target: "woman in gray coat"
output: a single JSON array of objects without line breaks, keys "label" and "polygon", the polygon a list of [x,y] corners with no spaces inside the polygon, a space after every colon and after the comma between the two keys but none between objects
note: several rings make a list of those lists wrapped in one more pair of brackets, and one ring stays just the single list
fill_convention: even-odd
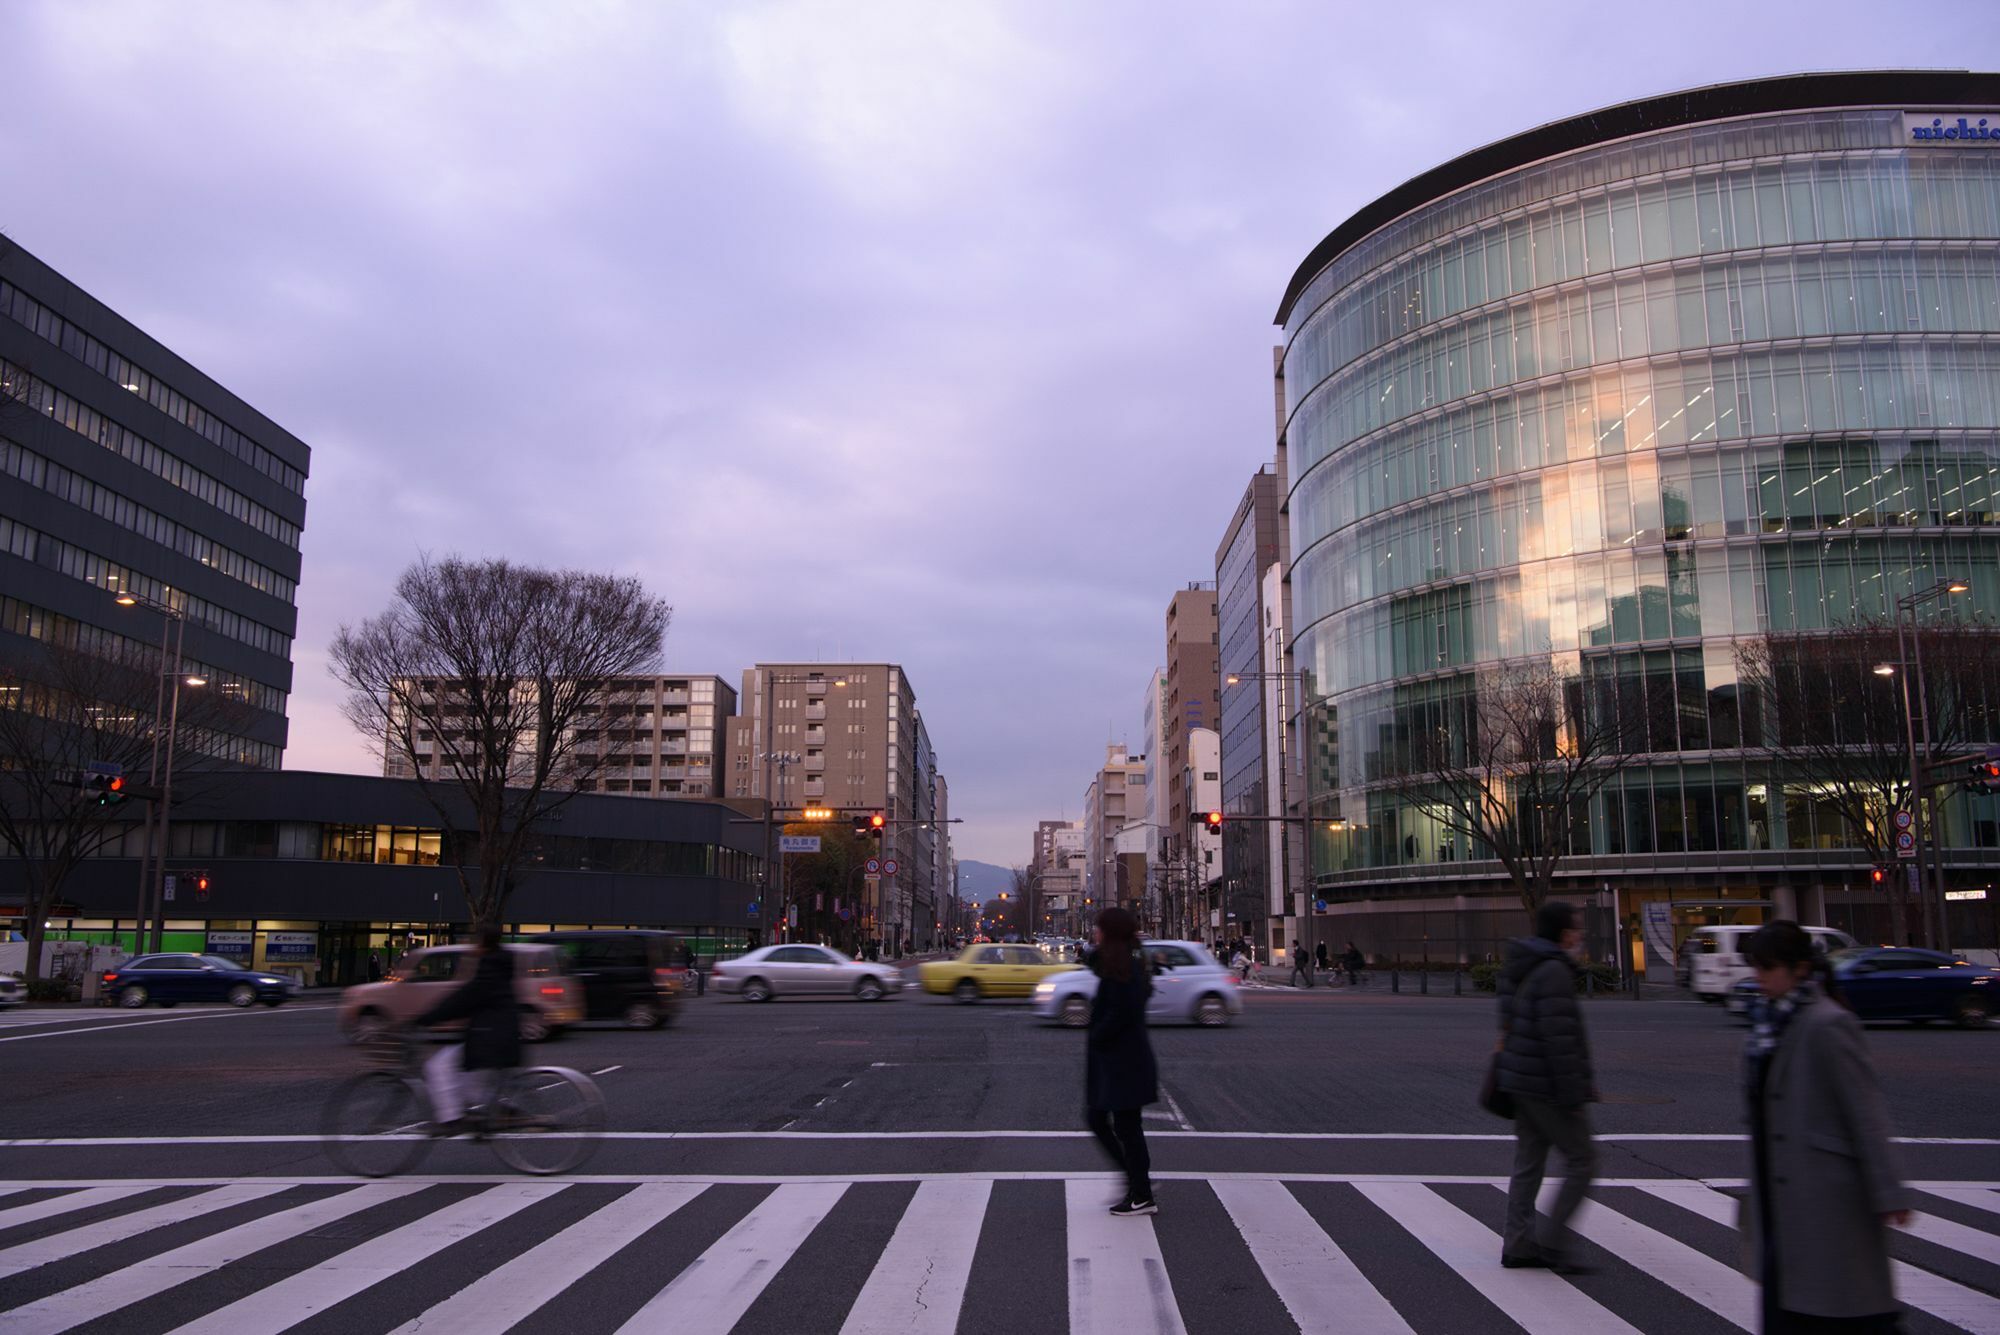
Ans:
[{"label": "woman in gray coat", "polygon": [[1746,1089],[1752,1136],[1753,1178],[1744,1200],[1744,1269],[1761,1284],[1764,1335],[1895,1332],[1901,1326],[1892,1283],[1887,1227],[1909,1223],[1909,1196],[1901,1182],[1878,1085],[1863,1046],[1861,1024],[1828,990],[1832,981],[1806,932],[1795,922],[1779,920],[1758,929],[1743,949],[1760,985],[1746,1055]]}]

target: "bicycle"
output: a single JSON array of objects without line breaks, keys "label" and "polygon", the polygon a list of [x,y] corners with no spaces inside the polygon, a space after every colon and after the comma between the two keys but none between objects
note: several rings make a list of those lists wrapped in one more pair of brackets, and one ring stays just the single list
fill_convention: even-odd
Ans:
[{"label": "bicycle", "polygon": [[[341,1170],[371,1179],[410,1172],[431,1149],[433,1116],[428,1093],[409,1037],[393,1030],[365,1045],[371,1067],[342,1081],[328,1097],[321,1118],[321,1145]],[[489,1143],[497,1156],[512,1169],[537,1176],[575,1170],[595,1149],[605,1121],[603,1098],[591,1078],[569,1068],[537,1066],[505,1069],[484,1102],[467,1110],[471,1138]]]}]

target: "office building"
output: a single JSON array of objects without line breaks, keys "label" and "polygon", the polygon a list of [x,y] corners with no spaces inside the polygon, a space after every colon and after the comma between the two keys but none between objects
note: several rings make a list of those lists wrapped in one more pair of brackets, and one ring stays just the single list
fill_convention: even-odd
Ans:
[{"label": "office building", "polygon": [[1107,744],[1105,759],[1086,788],[1083,820],[1084,892],[1086,926],[1093,910],[1115,902],[1136,911],[1143,907],[1141,888],[1131,885],[1129,868],[1124,871],[1125,885],[1121,895],[1118,837],[1121,831],[1143,814],[1145,807],[1146,768],[1143,756],[1132,756],[1124,744]]},{"label": "office building", "polygon": [[1164,761],[1159,778],[1167,790],[1158,804],[1166,810],[1163,854],[1167,861],[1186,861],[1196,814],[1191,805],[1187,735],[1191,729],[1217,727],[1220,715],[1219,643],[1216,590],[1213,581],[1199,581],[1173,594],[1165,617],[1167,712],[1162,726]]},{"label": "office building", "polygon": [[1222,832],[1220,874],[1231,914],[1230,934],[1247,933],[1267,947],[1285,944],[1290,907],[1282,857],[1274,861],[1269,837],[1273,819],[1282,816],[1281,795],[1267,777],[1266,732],[1285,695],[1263,665],[1270,622],[1264,576],[1275,566],[1282,569],[1284,552],[1281,523],[1282,484],[1274,465],[1266,465],[1253,475],[1227,527],[1215,557],[1219,668],[1222,676],[1220,703],[1220,809],[1231,819]]},{"label": "office building", "polygon": [[0,658],[32,664],[34,640],[146,662],[159,653],[168,615],[180,619],[183,668],[232,707],[201,711],[211,721],[186,743],[221,765],[276,769],[285,748],[309,451],[304,443],[16,244],[0,238]]},{"label": "office building", "polygon": [[[1559,886],[1626,930],[1662,903],[1677,927],[1771,913],[1843,925],[1843,905],[1868,894],[1869,859],[1808,774],[1781,771],[1757,743],[1764,708],[1739,679],[1739,651],[1768,633],[1830,635],[1950,576],[1970,579],[1972,590],[1936,616],[2000,615],[2000,142],[1958,130],[2000,124],[2000,76],[1962,73],[1813,74],[1697,89],[1620,105],[1517,134],[1424,172],[1343,221],[1303,261],[1282,296],[1294,653],[1313,702],[1306,720],[1318,894],[1370,952],[1414,957],[1427,928],[1435,955],[1444,925],[1482,952],[1520,929],[1520,909],[1499,867],[1398,790],[1413,740],[1468,727],[1479,675],[1550,662],[1624,717],[1645,720],[1644,754],[1592,800]],[[1947,794],[1942,825],[1951,875],[1984,884],[2000,866],[1993,798]]]}]

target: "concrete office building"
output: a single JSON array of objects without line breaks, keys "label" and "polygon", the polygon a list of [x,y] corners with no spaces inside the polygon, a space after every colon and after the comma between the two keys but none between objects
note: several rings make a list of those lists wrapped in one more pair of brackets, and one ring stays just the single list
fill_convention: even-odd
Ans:
[{"label": "concrete office building", "polygon": [[791,818],[808,807],[825,807],[842,814],[881,812],[888,822],[883,843],[884,876],[870,890],[863,905],[863,935],[888,943],[908,937],[921,950],[938,934],[931,886],[937,842],[932,783],[937,773],[935,757],[908,678],[899,665],[884,663],[760,663],[744,673],[738,714],[730,723],[727,797],[771,801],[781,815]]},{"label": "concrete office building", "polygon": [[[34,640],[140,659],[160,651],[164,619],[150,604],[169,606],[182,618],[183,666],[236,704],[227,730],[205,730],[192,742],[221,764],[275,769],[285,747],[309,450],[304,443],[13,242],[0,239],[0,657],[32,663]],[[141,605],[119,606],[118,594],[131,594]]]},{"label": "concrete office building", "polygon": [[[1317,701],[1307,717],[1317,890],[1368,950],[1414,956],[1421,933],[1451,929],[1480,949],[1518,930],[1520,912],[1497,866],[1395,791],[1410,737],[1469,727],[1476,679],[1503,664],[1552,662],[1647,723],[1646,754],[1590,805],[1586,836],[1560,866],[1569,893],[1629,925],[1648,903],[1668,903],[1675,926],[1779,913],[1842,925],[1843,904],[1867,896],[1869,859],[1805,774],[1782,772],[1756,743],[1762,705],[1740,688],[1737,647],[1769,632],[1832,635],[1951,575],[1973,586],[1938,616],[2000,615],[2000,142],[1957,131],[2000,122],[2000,75],[1864,72],[1786,77],[1652,97],[1530,130],[1442,164],[1368,204],[1314,247],[1282,294],[1295,656]],[[1995,798],[1953,794],[1943,804],[1950,876],[1983,884],[2000,870]]]},{"label": "concrete office building", "polygon": [[[651,797],[712,799],[721,795],[720,776],[726,768],[727,722],[735,713],[735,690],[721,676],[666,674],[616,678],[608,686],[601,709],[603,760],[592,777],[580,783],[580,790]],[[419,764],[432,780],[447,775],[450,766],[439,751],[422,749],[431,739],[428,732],[419,735],[413,758],[385,748],[384,777],[410,778]]]},{"label": "concrete office building", "polygon": [[1167,788],[1158,804],[1166,810],[1163,855],[1168,862],[1186,861],[1191,846],[1192,824],[1197,816],[1190,804],[1188,734],[1191,729],[1217,727],[1220,716],[1219,643],[1216,590],[1212,581],[1200,581],[1175,592],[1169,603],[1165,619],[1167,711],[1162,726],[1163,765],[1158,778]]},{"label": "concrete office building", "polygon": [[1267,680],[1263,664],[1269,624],[1264,575],[1274,566],[1283,567],[1282,482],[1274,465],[1266,465],[1253,475],[1227,527],[1215,559],[1220,675],[1220,809],[1230,818],[1221,837],[1221,876],[1230,936],[1246,932],[1268,949],[1288,943],[1289,903],[1282,859],[1273,860],[1268,837],[1271,819],[1281,816],[1280,793],[1267,777],[1266,736],[1269,718],[1286,698],[1277,681]]},{"label": "concrete office building", "polygon": [[1084,888],[1086,921],[1093,915],[1090,911],[1116,901],[1136,910],[1141,906],[1139,890],[1130,886],[1125,896],[1119,894],[1118,834],[1142,815],[1145,807],[1146,770],[1144,756],[1132,756],[1124,744],[1107,744],[1105,759],[1087,787],[1084,802]]}]

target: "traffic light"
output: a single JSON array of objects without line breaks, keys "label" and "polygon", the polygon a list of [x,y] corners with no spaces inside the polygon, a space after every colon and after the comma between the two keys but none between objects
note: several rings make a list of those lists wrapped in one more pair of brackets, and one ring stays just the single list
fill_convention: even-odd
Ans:
[{"label": "traffic light", "polygon": [[882,838],[886,824],[885,816],[881,812],[870,813],[867,819],[867,830],[878,843]]},{"label": "traffic light", "polygon": [[198,897],[206,899],[211,884],[209,875],[205,872],[199,872],[193,877],[194,887]]},{"label": "traffic light", "polygon": [[1886,872],[1884,868],[1878,866],[1872,869],[1870,874],[1872,883],[1879,886],[1885,882],[1886,878]]},{"label": "traffic light", "polygon": [[94,795],[96,805],[100,807],[118,806],[128,800],[127,782],[122,775],[111,775],[93,774],[86,777],[84,784],[85,791]]},{"label": "traffic light", "polygon": [[823,807],[809,807],[803,809],[802,819],[808,821],[826,821],[833,819],[834,813],[832,809]]},{"label": "traffic light", "polygon": [[1211,810],[1205,814],[1204,822],[1208,830],[1212,832],[1219,831],[1223,825],[1224,817],[1223,812]]},{"label": "traffic light", "polygon": [[1989,755],[1986,759],[1972,762],[1968,765],[1968,777],[1965,786],[1969,791],[1983,793],[2000,792],[2000,760]]}]

